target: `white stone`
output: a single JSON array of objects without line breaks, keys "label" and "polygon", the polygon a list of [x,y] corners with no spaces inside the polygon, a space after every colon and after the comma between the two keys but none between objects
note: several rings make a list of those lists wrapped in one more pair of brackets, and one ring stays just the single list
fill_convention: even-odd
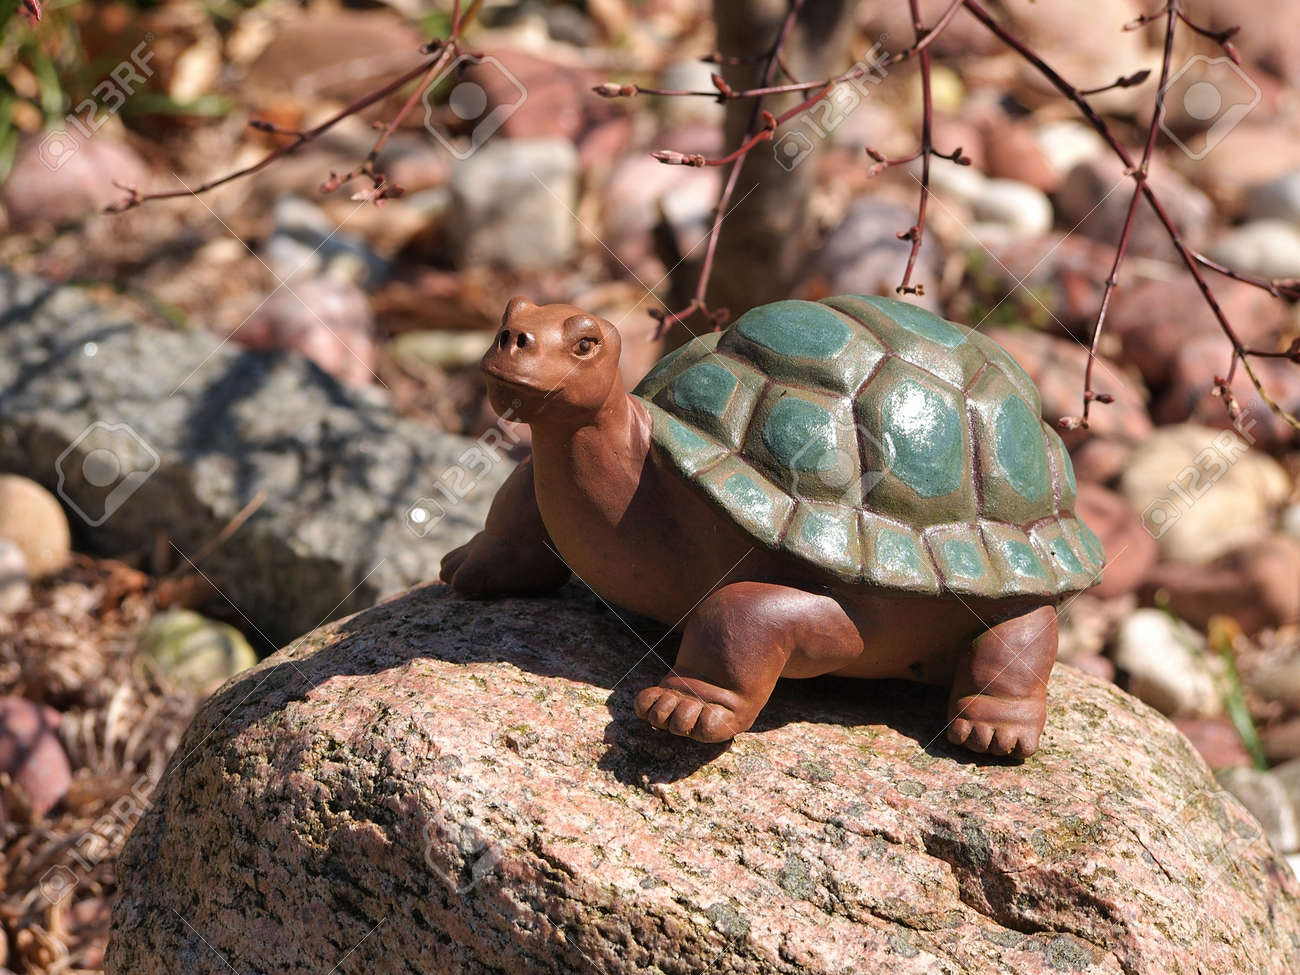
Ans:
[{"label": "white stone", "polygon": [[6,539],[0,538],[0,613],[13,613],[26,603],[30,595],[30,589],[27,578],[27,563],[22,551],[17,545]]},{"label": "white stone", "polygon": [[1300,277],[1300,226],[1281,219],[1260,219],[1230,231],[1208,248],[1209,256],[1233,269],[1270,278]]},{"label": "white stone", "polygon": [[[983,174],[972,166],[962,166],[943,160],[933,160],[930,169],[930,185],[935,194],[946,201],[955,201],[971,206],[975,199],[981,195],[988,180]],[[909,167],[919,180],[920,174],[920,163],[913,163]]]},{"label": "white stone", "polygon": [[450,182],[452,202],[448,228],[460,267],[491,264],[515,271],[538,270],[565,264],[575,255],[577,241],[578,156],[573,143],[562,139],[494,139],[483,144],[474,154],[454,164]]},{"label": "white stone", "polygon": [[1281,526],[1283,531],[1295,538],[1300,539],[1300,503],[1296,503],[1288,506],[1283,512],[1281,520]]},{"label": "white stone", "polygon": [[[670,123],[699,122],[721,125],[725,115],[725,106],[710,98],[692,96],[688,97],[664,97],[655,99],[656,109]],[[721,71],[720,66],[697,59],[673,61],[664,67],[659,76],[656,87],[672,90],[693,91],[716,91],[711,79],[712,74]]]},{"label": "white stone", "polygon": [[[1285,854],[1300,849],[1300,819],[1282,780],[1272,773],[1244,767],[1223,770],[1216,776],[1223,787],[1233,794],[1260,824],[1275,850]],[[1231,856],[1233,851],[1227,850],[1224,855]]]},{"label": "white stone", "polygon": [[1300,168],[1286,173],[1266,183],[1252,187],[1247,193],[1247,215],[1252,219],[1277,219],[1300,225]]},{"label": "white stone", "polygon": [[1118,667],[1130,675],[1129,689],[1137,697],[1166,715],[1206,717],[1216,716],[1223,709],[1214,676],[1207,663],[1204,637],[1188,625],[1175,620],[1163,611],[1154,609],[1138,609],[1121,623],[1116,636],[1112,657]]},{"label": "white stone", "polygon": [[970,203],[976,219],[1002,225],[1025,236],[1031,236],[1044,233],[1052,228],[1053,212],[1051,202],[1041,190],[1019,181],[1003,179],[987,179],[980,191]]},{"label": "white stone", "polygon": [[1271,530],[1275,514],[1291,493],[1290,479],[1279,463],[1262,452],[1248,447],[1247,441],[1239,432],[1185,424],[1157,428],[1134,450],[1121,477],[1121,491],[1141,515],[1145,529],[1158,540],[1162,557],[1171,561],[1205,562],[1264,536]]},{"label": "white stone", "polygon": [[1105,146],[1099,135],[1091,128],[1075,121],[1062,120],[1046,123],[1037,129],[1036,136],[1040,147],[1051,166],[1060,174],[1067,173],[1080,163],[1090,160],[1105,151]]}]

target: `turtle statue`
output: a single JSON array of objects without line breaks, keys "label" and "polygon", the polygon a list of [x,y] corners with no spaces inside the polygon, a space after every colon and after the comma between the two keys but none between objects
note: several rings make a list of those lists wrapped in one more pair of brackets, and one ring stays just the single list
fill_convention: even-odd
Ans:
[{"label": "turtle statue", "polygon": [[512,299],[482,365],[492,407],[531,426],[532,453],[498,490],[482,532],[444,558],[440,575],[462,594],[479,597],[549,592],[575,574],[602,598],[681,630],[677,660],[661,682],[638,693],[634,709],[654,727],[705,742],[726,741],[751,726],[781,677],[903,678],[950,687],[947,739],[978,753],[1024,757],[1035,752],[1044,723],[1047,682],[1057,653],[1057,603],[1096,582],[1103,564],[1102,545],[1073,511],[1076,488],[1070,460],[1056,432],[1041,420],[1037,388],[1007,352],[985,336],[897,299],[843,295],[819,301],[785,300],[754,308],[723,332],[699,337],[661,359],[629,395],[620,380],[620,335],[610,323],[572,306]]}]

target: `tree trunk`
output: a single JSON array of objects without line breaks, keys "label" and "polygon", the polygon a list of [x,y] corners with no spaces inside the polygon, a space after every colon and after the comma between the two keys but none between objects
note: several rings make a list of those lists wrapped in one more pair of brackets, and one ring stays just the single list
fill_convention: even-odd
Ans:
[{"label": "tree trunk", "polygon": [[[728,307],[733,319],[753,306],[790,296],[804,253],[813,244],[809,205],[824,141],[793,120],[779,129],[773,142],[757,146],[745,160],[720,233],[715,265],[707,296],[710,307]],[[806,0],[784,48],[785,62],[800,81],[816,81],[848,68],[853,5],[849,0]],[[773,45],[789,8],[788,0],[713,0],[720,53],[731,56],[765,54]],[[727,150],[742,144],[751,121],[753,102],[749,98],[728,102],[726,122]],[[734,89],[761,86],[764,61],[724,67],[721,72]],[[765,98],[762,107],[777,115],[808,96],[797,93]],[[790,79],[778,74],[775,85]]]}]

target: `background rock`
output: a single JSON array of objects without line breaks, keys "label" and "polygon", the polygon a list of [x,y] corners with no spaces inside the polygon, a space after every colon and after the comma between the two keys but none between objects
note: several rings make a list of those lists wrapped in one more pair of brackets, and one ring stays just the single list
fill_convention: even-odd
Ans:
[{"label": "background rock", "polygon": [[[1157,422],[1170,423],[1186,420],[1222,428],[1236,425],[1251,438],[1252,444],[1267,449],[1292,446],[1296,439],[1296,430],[1270,408],[1261,396],[1243,367],[1237,369],[1229,388],[1242,411],[1241,418],[1233,420],[1220,397],[1212,394],[1215,377],[1226,374],[1232,353],[1229,341],[1221,334],[1184,338],[1170,361],[1170,383],[1156,404],[1153,412]],[[1300,369],[1286,359],[1255,358],[1252,364],[1270,398],[1283,409],[1293,413],[1300,408]],[[1277,347],[1276,340],[1269,340],[1255,346],[1266,349]]]},{"label": "background rock", "polygon": [[[0,772],[8,774],[13,782],[21,788],[32,811],[39,817],[45,815],[63,798],[71,781],[71,769],[57,732],[61,716],[53,708],[14,696],[0,697]],[[0,790],[0,817],[10,817],[5,795]]]},{"label": "background rock", "polygon": [[[1062,178],[1060,170],[1052,164],[1033,126],[1027,122],[1010,120],[1002,117],[983,131],[985,169],[990,176],[1019,182],[1049,193],[1056,189]],[[1046,209],[1050,227],[1051,211],[1050,204]]]},{"label": "background rock", "polygon": [[1213,769],[1249,766],[1253,763],[1235,727],[1229,719],[1223,717],[1209,718],[1184,717],[1172,719],[1172,723],[1193,745],[1209,766]]},{"label": "background rock", "polygon": [[1219,789],[1186,741],[1156,715],[1117,690],[1063,667],[1053,674],[1044,747],[1025,764],[980,763],[942,743],[943,691],[911,685],[821,681],[783,684],[754,731],[727,746],[700,747],[650,730],[632,716],[632,696],[663,669],[645,665],[647,627],[617,620],[592,598],[473,603],[431,586],[319,631],[229,683],[205,704],[124,852],[106,975],[328,969],[346,955],[347,970],[369,972],[569,972],[932,973],[1291,972],[1300,961],[1300,887],[1244,810]]},{"label": "background rock", "polygon": [[1128,687],[1133,694],[1162,713],[1173,716],[1214,717],[1221,711],[1222,705],[1213,674],[1205,662],[1205,638],[1197,631],[1157,609],[1140,609],[1129,616],[1119,627],[1112,656],[1116,665],[1128,675]]},{"label": "background rock", "polygon": [[61,226],[75,223],[122,199],[125,193],[112,184],[116,181],[126,186],[149,187],[151,176],[148,167],[134,150],[104,133],[85,140],[73,134],[66,137],[35,135],[24,138],[19,145],[12,169],[0,188],[0,196],[12,230],[16,231],[44,226]]},{"label": "background rock", "polygon": [[590,97],[591,87],[604,79],[591,71],[538,56],[516,47],[494,44],[490,52],[490,59],[480,64],[470,63],[463,76],[465,81],[483,87],[488,107],[484,115],[496,108],[515,109],[504,116],[500,134],[511,139],[535,139],[552,137],[575,141],[581,134],[590,112],[609,108]]},{"label": "background rock", "polygon": [[1096,590],[1087,590],[1061,606],[1058,612],[1059,621],[1058,660],[1075,665],[1079,660],[1089,656],[1097,657],[1105,663],[1095,663],[1086,671],[1113,681],[1115,676],[1115,666],[1109,659],[1099,656],[1113,639],[1120,625],[1137,607],[1136,597],[1131,594],[1115,598],[1099,598],[1092,593]]},{"label": "background rock", "polygon": [[1274,780],[1281,785],[1285,793],[1295,815],[1295,821],[1300,824],[1300,760],[1293,759],[1285,762],[1270,770]]},{"label": "background rock", "polygon": [[[1300,717],[1293,717],[1266,727],[1261,731],[1260,735],[1266,758],[1272,763],[1283,763],[1300,757]],[[1296,791],[1298,808],[1300,808],[1300,790]]]},{"label": "background rock", "polygon": [[1276,513],[1291,492],[1290,479],[1277,461],[1259,451],[1248,449],[1236,432],[1185,424],[1156,428],[1133,453],[1121,480],[1121,490],[1141,516],[1145,526],[1157,539],[1163,556],[1172,561],[1204,562],[1263,537],[1269,533]]},{"label": "background rock", "polygon": [[1247,195],[1247,216],[1253,219],[1272,218],[1284,220],[1300,226],[1300,170],[1292,170],[1266,183],[1251,187]]},{"label": "background rock", "polygon": [[450,184],[452,204],[448,216],[448,231],[459,267],[489,264],[515,271],[535,270],[563,265],[573,258],[577,243],[577,227],[578,157],[572,143],[558,138],[518,140],[494,139],[452,169]]},{"label": "background rock", "polygon": [[[1066,174],[1076,166],[1109,151],[1106,145],[1094,129],[1082,122],[1070,119],[1044,122],[1035,133],[1041,151],[1051,169],[1060,174]],[[1059,177],[1056,181],[1059,186]]]},{"label": "background rock", "polygon": [[1300,658],[1292,657],[1266,665],[1247,674],[1245,680],[1247,685],[1264,700],[1281,704],[1290,712],[1300,711]]},{"label": "background rock", "polygon": [[[910,243],[900,240],[897,235],[915,222],[915,214],[892,202],[871,197],[860,197],[851,204],[841,223],[828,234],[820,255],[813,265],[817,272],[826,276],[826,294],[877,294],[894,295],[894,289],[902,279],[911,248]],[[940,309],[935,295],[939,272],[933,249],[928,254],[923,247],[914,270],[914,280],[931,284],[924,296],[908,296],[908,300],[937,313]]]},{"label": "background rock", "polygon": [[27,563],[22,551],[12,542],[6,539],[0,539],[0,613],[12,613],[19,609],[30,597]]},{"label": "background rock", "polygon": [[1224,769],[1218,776],[1220,783],[1237,797],[1263,827],[1275,849],[1285,852],[1295,851],[1300,845],[1300,818],[1282,782],[1270,772],[1242,767]]},{"label": "background rock", "polygon": [[1140,518],[1123,496],[1106,488],[1090,483],[1079,483],[1075,511],[1101,540],[1106,553],[1106,564],[1100,582],[1089,591],[1091,595],[1102,598],[1111,598],[1136,591],[1155,564],[1158,556],[1158,547],[1155,541],[1144,529]]},{"label": "background rock", "polygon": [[[1213,366],[1205,365],[1206,373],[1190,377],[1202,395],[1216,375],[1226,371],[1231,346],[1195,282],[1187,275],[1175,273],[1164,279],[1140,281],[1114,291],[1104,331],[1120,340],[1124,361],[1135,364],[1147,385],[1162,386],[1169,382],[1179,351],[1190,343],[1209,338],[1218,340]],[[1285,306],[1261,289],[1228,279],[1214,281],[1214,294],[1237,333],[1247,345],[1268,348],[1276,342],[1276,332],[1286,314]],[[1225,412],[1219,402],[1219,413]]]},{"label": "background rock", "polygon": [[30,578],[37,578],[59,570],[67,563],[70,552],[70,533],[67,519],[59,503],[52,494],[28,478],[10,474],[0,474],[0,538],[10,541],[22,551]]},{"label": "background rock", "polygon": [[[401,72],[401,56],[416,57],[424,39],[420,30],[394,12],[382,9],[378,12],[354,10],[322,10],[318,16],[291,20],[278,27],[249,70],[244,83],[267,104],[281,104],[289,97],[300,104],[311,104],[311,100],[323,97],[346,103],[364,95]],[[369,110],[373,116],[402,101],[405,95],[380,102],[382,108]]]},{"label": "background rock", "polygon": [[351,386],[365,386],[375,380],[375,322],[366,295],[354,285],[323,276],[298,281],[275,290],[232,337],[242,345],[253,348],[293,350],[306,357],[332,376]]},{"label": "background rock", "polygon": [[376,255],[363,238],[341,227],[316,205],[299,197],[285,196],[277,200],[272,211],[273,229],[264,249],[265,260],[275,277],[291,284],[327,272],[333,279],[372,288],[380,284],[388,273],[388,262]]},{"label": "background rock", "polygon": [[979,193],[972,201],[972,208],[976,219],[993,223],[1006,227],[1018,235],[1029,237],[1042,234],[1051,229],[1053,213],[1051,203],[1043,192],[1033,186],[1011,179],[989,179],[984,182]]},{"label": "background rock", "polygon": [[1215,241],[1208,249],[1208,256],[1237,270],[1269,278],[1287,278],[1300,277],[1300,226],[1278,219],[1260,219],[1234,229]]},{"label": "background rock", "polygon": [[[720,170],[715,167],[700,168],[665,166],[644,152],[633,152],[612,163],[602,217],[609,244],[615,255],[612,261],[614,269],[626,266],[639,276],[657,280],[667,270],[655,253],[652,229],[663,220],[669,226],[678,249],[685,254],[707,237],[721,185]],[[665,135],[664,143],[679,146],[682,140],[669,141]]]},{"label": "background rock", "polygon": [[[712,99],[696,97],[658,97],[655,102],[656,110],[664,120],[670,123],[697,122],[718,126],[722,126],[725,116],[725,108]],[[713,91],[714,87],[711,78],[718,69],[718,65],[695,58],[672,61],[663,67],[655,83],[656,87],[671,90]]]},{"label": "background rock", "polygon": [[[1126,217],[1133,190],[1133,182],[1121,160],[1108,152],[1077,165],[1066,176],[1054,198],[1058,223],[1061,227],[1113,245],[1118,239]],[[1213,207],[1208,197],[1173,170],[1155,161],[1148,180],[1189,247],[1197,247],[1205,240],[1213,215]],[[1133,255],[1176,260],[1177,254],[1162,223],[1150,208],[1142,203],[1134,220],[1128,252]],[[1135,67],[1131,64],[1119,73],[1131,72]]]},{"label": "background rock", "polygon": [[180,687],[201,694],[206,693],[241,671],[257,663],[257,658],[252,648],[237,629],[188,610],[170,609],[151,618],[141,636],[141,648],[144,654],[162,670],[167,680]]},{"label": "background rock", "polygon": [[1143,588],[1145,601],[1152,601],[1156,592],[1163,592],[1174,614],[1204,629],[1212,616],[1220,614],[1232,616],[1246,633],[1254,633],[1261,629],[1300,622],[1300,542],[1285,535],[1273,535],[1226,554],[1208,564],[1162,563],[1149,574]]},{"label": "background rock", "polygon": [[[209,335],[145,328],[88,299],[80,290],[0,272],[0,468],[20,472],[53,487],[65,472],[65,493],[86,517],[76,517],[79,549],[112,555],[152,548],[162,535],[188,556],[210,541],[261,491],[267,499],[231,539],[203,561],[203,574],[272,642],[283,643],[328,619],[364,607],[386,594],[436,576],[441,556],[481,526],[489,500],[512,464],[482,454],[465,455],[472,442],[396,416],[376,399],[349,392],[306,360],[289,354],[242,351]],[[116,474],[144,473],[138,484],[119,478],[102,488],[88,482],[86,464],[92,449],[106,448],[121,462]],[[437,502],[436,519],[408,529],[405,512],[421,497]],[[474,457],[461,476],[439,481],[461,456]],[[135,490],[113,497],[122,483]]]},{"label": "background rock", "polygon": [[965,280],[973,302],[968,316],[973,328],[1005,325],[1043,329],[1060,337],[1090,334],[1113,257],[1113,249],[1080,235],[1052,232],[1037,236],[1016,238],[1004,242],[986,241],[988,248],[969,249]]}]

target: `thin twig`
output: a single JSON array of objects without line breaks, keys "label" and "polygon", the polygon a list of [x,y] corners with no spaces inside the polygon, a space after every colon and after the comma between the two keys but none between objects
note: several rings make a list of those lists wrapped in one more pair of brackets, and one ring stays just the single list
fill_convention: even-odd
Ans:
[{"label": "thin twig", "polygon": [[[1266,392],[1257,374],[1247,360],[1249,353],[1229,321],[1201,270],[1204,260],[1190,250],[1169,214],[1134,160],[1106,123],[1079,92],[1036,53],[997,22],[977,0],[962,0],[966,9],[990,31],[1043,75],[1049,83],[1076,106],[1086,120],[1120,159],[1137,182],[1139,191],[1166,230],[1168,236],[1232,347],[1232,361],[1226,376],[1216,378],[1216,393],[1222,396],[1231,416],[1237,407],[1229,389],[1238,361],[1242,363],[1253,385],[1268,405],[1289,425],[1300,431],[1300,419],[1278,405]],[[1248,275],[1237,278],[1276,293],[1274,288],[1262,279],[1250,280]],[[1178,16],[1178,0],[1171,0],[1169,5]],[[1085,388],[1085,405],[1092,390]]]},{"label": "thin twig", "polygon": [[933,149],[932,138],[933,107],[931,77],[931,62],[929,48],[920,46],[928,35],[920,20],[919,0],[909,0],[909,7],[919,55],[922,107],[921,143],[919,150],[922,172],[916,223],[905,232],[898,235],[900,239],[910,241],[911,246],[901,283],[895,288],[898,294],[924,295],[924,284],[912,285],[911,280],[923,241],[927,207],[930,194],[930,166]]},{"label": "thin twig", "polygon": [[120,213],[150,201],[199,195],[258,172],[319,138],[344,119],[354,116],[398,91],[415,79],[421,79],[394,117],[379,127],[379,134],[367,155],[356,167],[342,175],[332,173],[321,184],[321,192],[330,192],[359,175],[369,176],[374,188],[356,195],[380,205],[385,199],[401,195],[402,189],[373,168],[375,161],[390,137],[439,75],[461,52],[461,33],[477,15],[483,0],[474,0],[463,13],[461,0],[453,0],[451,27],[447,38],[430,42],[423,50],[429,57],[394,80],[360,97],[315,127],[305,130],[288,130],[262,120],[253,120],[248,124],[256,130],[276,135],[290,136],[292,140],[271,151],[256,163],[186,189],[154,192],[141,192],[137,187],[113,183],[128,194],[124,199],[105,207],[105,212]]},{"label": "thin twig", "polygon": [[1165,89],[1171,64],[1176,25],[1176,0],[1170,0],[1166,8],[1166,27],[1162,65],[1156,98],[1140,165],[1135,175],[1135,183],[1110,272],[1107,278],[1090,342],[1088,359],[1085,371],[1082,413],[1079,426],[1088,427],[1092,402],[1098,398],[1093,389],[1093,373],[1100,341],[1112,293],[1118,284],[1119,272],[1125,257],[1143,189],[1149,174],[1149,167],[1155,145],[1159,122],[1164,108]]},{"label": "thin twig", "polygon": [[[655,310],[651,313],[659,322],[656,338],[673,324],[686,321],[698,313],[708,318],[716,329],[730,318],[726,309],[710,309],[705,298],[711,277],[722,219],[728,211],[746,157],[758,145],[772,140],[778,127],[827,97],[837,85],[856,80],[919,55],[929,102],[929,47],[961,8],[964,0],[952,0],[931,29],[919,24],[919,11],[913,18],[917,41],[910,47],[883,58],[873,58],[870,64],[859,64],[840,74],[815,82],[798,82],[785,60],[784,47],[805,0],[793,0],[772,47],[765,55],[724,56],[715,52],[703,60],[721,64],[745,64],[766,61],[760,85],[750,89],[732,89],[717,75],[713,76],[714,91],[683,91],[607,83],[595,87],[594,91],[605,98],[629,97],[641,94],[711,98],[721,103],[747,97],[755,102],[745,138],[734,150],[717,159],[660,149],[652,155],[665,164],[695,167],[730,166],[729,172],[718,202],[706,252],[691,301],[680,311]],[[910,276],[920,245],[926,205],[921,202],[917,227],[899,236],[909,240],[915,231],[908,274],[899,290],[920,294],[923,286],[910,284]],[[806,100],[775,117],[761,107],[766,96],[812,91]],[[926,137],[927,153],[962,164],[970,163],[959,147],[948,153],[936,152]],[[919,152],[903,160],[889,160],[868,150],[878,162],[889,166],[918,157]],[[776,85],[774,81],[778,70],[791,80],[788,84]],[[928,187],[928,162],[922,178]]]},{"label": "thin twig", "polygon": [[179,565],[163,578],[170,579],[190,572],[200,563],[227,542],[242,526],[267,500],[266,490],[258,490],[254,495],[225,525],[219,533],[202,546],[198,552]]},{"label": "thin twig", "polygon": [[[715,209],[713,222],[693,297],[687,308],[677,313],[660,312],[653,315],[660,321],[654,335],[658,339],[671,324],[685,323],[695,313],[701,313],[711,321],[713,328],[720,328],[731,317],[728,309],[710,309],[705,298],[712,273],[722,222],[727,214],[749,151],[760,142],[770,138],[776,124],[768,128],[767,120],[773,118],[770,113],[763,112],[761,95],[754,102],[743,147],[747,146],[743,152],[733,153],[727,178]],[[761,83],[763,87],[771,86],[779,66],[779,58],[806,0],[791,0],[790,7],[766,58]],[[808,101],[813,102],[825,96],[830,87]],[[790,113],[783,113],[782,119]]]}]

